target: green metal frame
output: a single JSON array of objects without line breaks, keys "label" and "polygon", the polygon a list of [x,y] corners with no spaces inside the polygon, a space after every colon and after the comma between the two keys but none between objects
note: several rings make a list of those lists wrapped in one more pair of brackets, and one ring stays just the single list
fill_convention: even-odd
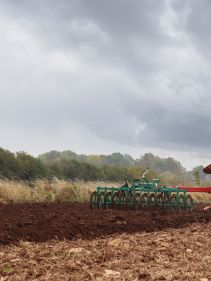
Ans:
[{"label": "green metal frame", "polygon": [[193,205],[192,199],[188,201],[186,195],[187,191],[176,188],[171,188],[161,185],[159,179],[153,179],[150,183],[146,177],[143,177],[139,179],[133,179],[130,187],[127,182],[120,187],[102,187],[98,186],[95,191],[92,195],[90,199],[90,205],[92,209],[97,208],[114,208],[143,209],[149,207],[158,207],[168,209],[192,209]]}]

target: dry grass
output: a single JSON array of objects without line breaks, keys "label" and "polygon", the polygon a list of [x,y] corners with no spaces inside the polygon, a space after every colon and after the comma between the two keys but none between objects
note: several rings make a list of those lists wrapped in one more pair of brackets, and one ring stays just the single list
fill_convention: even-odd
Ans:
[{"label": "dry grass", "polygon": [[211,280],[211,274],[210,270],[211,262],[210,224],[194,224],[194,225],[179,229],[168,229],[161,232],[128,234],[114,235],[103,239],[99,238],[91,241],[82,240],[70,241],[66,240],[62,241],[54,240],[39,244],[32,242],[27,242],[21,241],[16,245],[0,246],[0,280],[5,281],[46,280],[82,281],[80,280],[104,281],[121,280],[136,281],[141,280],[150,281],[167,280],[165,281],[182,280],[190,281]]},{"label": "dry grass", "polygon": [[192,193],[191,196],[192,196],[194,201],[197,202],[211,203],[211,194],[206,193],[202,193],[196,192],[198,193]]},{"label": "dry grass", "polygon": [[[120,183],[110,182],[105,182],[89,181],[91,182],[80,181],[70,182],[62,180],[55,180],[50,182],[44,179],[35,181],[29,185],[27,183],[19,181],[15,181],[3,179],[4,180],[0,180],[0,202],[5,203],[21,203],[28,202],[26,203],[47,202],[64,202],[68,201],[75,202],[88,202],[90,197],[91,192],[95,190],[97,186],[112,186],[116,187],[121,185]],[[204,202],[208,203],[211,202],[211,195],[204,193],[191,193],[192,196],[195,202]]]},{"label": "dry grass", "polygon": [[39,180],[34,181],[30,186],[27,183],[19,181],[14,181],[3,179],[5,180],[0,180],[0,202],[5,203],[22,203],[26,202],[30,203],[43,202],[64,202],[68,201],[75,202],[88,202],[90,197],[91,192],[95,190],[97,186],[119,186],[119,184],[111,182],[107,183],[103,182],[88,182],[80,181],[70,182],[62,180],[55,180],[51,182],[45,179]]}]

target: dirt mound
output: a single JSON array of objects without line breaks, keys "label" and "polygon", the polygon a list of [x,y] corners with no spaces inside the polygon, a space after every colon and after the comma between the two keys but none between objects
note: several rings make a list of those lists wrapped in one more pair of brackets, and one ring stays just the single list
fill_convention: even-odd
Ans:
[{"label": "dirt mound", "polygon": [[143,231],[150,232],[161,230],[168,228],[179,228],[196,223],[207,223],[211,221],[211,212],[204,212],[200,206],[191,212],[179,211],[150,210],[142,211],[104,210],[98,210],[92,211],[87,204],[59,203],[43,203],[41,204],[22,204],[0,205],[0,244],[7,244],[14,243],[20,240],[35,242],[45,242],[52,239],[67,239],[69,240],[84,239],[88,240],[113,234],[130,233],[135,233]]}]

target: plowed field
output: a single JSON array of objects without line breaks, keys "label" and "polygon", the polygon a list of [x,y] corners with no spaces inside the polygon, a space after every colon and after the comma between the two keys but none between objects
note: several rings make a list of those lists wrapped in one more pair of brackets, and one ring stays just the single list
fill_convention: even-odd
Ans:
[{"label": "plowed field", "polygon": [[199,280],[204,281],[211,280],[211,212],[204,212],[201,205],[191,212],[154,210],[140,211],[101,210],[91,211],[88,205],[84,204],[60,203],[33,204],[0,205],[0,280],[114,280]]}]

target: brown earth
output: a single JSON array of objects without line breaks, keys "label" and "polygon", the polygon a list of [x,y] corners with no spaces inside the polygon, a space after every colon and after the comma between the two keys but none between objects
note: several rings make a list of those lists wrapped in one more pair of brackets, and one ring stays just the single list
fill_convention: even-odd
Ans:
[{"label": "brown earth", "polygon": [[150,210],[146,211],[104,210],[96,210],[92,211],[87,204],[59,203],[42,203],[38,204],[22,204],[0,205],[0,243],[5,244],[17,242],[21,239],[24,240],[38,242],[44,242],[53,239],[66,239],[70,240],[82,238],[83,239],[92,239],[99,237],[116,233],[133,233],[143,231],[149,232],[161,230],[167,228],[180,228],[192,223],[206,223],[211,220],[211,216],[210,212],[203,212],[201,206],[191,212],[177,211]]},{"label": "brown earth", "polygon": [[41,203],[39,204],[22,204],[0,205],[0,280],[122,280],[197,280],[206,281],[211,280],[211,212],[204,212],[201,205],[191,212],[155,210],[137,211],[111,210],[100,210],[90,211],[88,204],[58,203]]}]

